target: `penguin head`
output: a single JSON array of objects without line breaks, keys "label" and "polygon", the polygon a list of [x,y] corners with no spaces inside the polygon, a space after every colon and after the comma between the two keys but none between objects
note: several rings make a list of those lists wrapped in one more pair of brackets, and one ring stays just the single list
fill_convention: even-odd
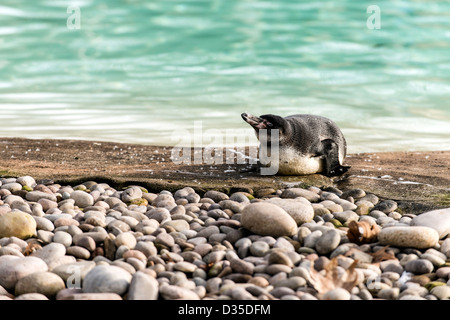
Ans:
[{"label": "penguin head", "polygon": [[279,130],[279,137],[281,137],[285,130],[287,123],[285,119],[279,116],[271,114],[262,115],[259,117],[246,113],[242,113],[241,116],[244,120],[254,128],[259,139],[259,130],[263,129],[267,129],[267,136],[270,137],[272,130]]},{"label": "penguin head", "polygon": [[263,115],[259,117],[246,113],[242,113],[241,115],[242,119],[252,126],[255,130],[262,129],[277,129],[282,130],[284,127],[286,122],[285,119],[279,116],[273,115],[271,114]]}]

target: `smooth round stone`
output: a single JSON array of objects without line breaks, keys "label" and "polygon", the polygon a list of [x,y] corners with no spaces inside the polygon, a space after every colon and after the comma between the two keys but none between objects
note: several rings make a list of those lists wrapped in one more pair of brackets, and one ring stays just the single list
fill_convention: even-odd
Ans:
[{"label": "smooth round stone", "polygon": [[450,275],[450,267],[442,267],[438,269],[437,269],[436,273],[437,277],[447,279],[449,279]]},{"label": "smooth round stone", "polygon": [[220,229],[216,226],[209,226],[201,229],[197,232],[197,236],[200,237],[208,238],[212,235],[215,234],[220,233]]},{"label": "smooth round stone", "polygon": [[425,259],[430,261],[435,267],[438,267],[445,264],[445,261],[446,259],[436,255],[428,253],[427,253],[420,255],[421,259]]},{"label": "smooth round stone", "polygon": [[276,237],[285,236],[293,236],[297,231],[297,225],[294,219],[283,209],[273,204],[269,203],[256,202],[246,206],[241,213],[241,226],[256,234]]},{"label": "smooth round stone", "polygon": [[323,300],[350,300],[351,296],[351,294],[346,290],[342,288],[338,288],[327,291],[323,296]]},{"label": "smooth round stone", "polygon": [[36,235],[36,230],[37,224],[33,217],[27,213],[20,211],[11,211],[0,215],[0,238],[4,238],[15,237],[21,239],[26,239],[35,235]]},{"label": "smooth round stone", "polygon": [[[121,296],[114,293],[81,293],[76,292],[72,293],[68,293],[63,295],[60,296],[62,297],[57,296],[57,300],[78,300],[82,301],[91,300],[122,300]],[[73,289],[68,289],[71,290],[75,290]]]},{"label": "smooth round stone", "polygon": [[430,273],[433,271],[434,267],[432,263],[428,260],[424,259],[418,259],[410,261],[405,265],[405,270],[409,272],[411,272],[415,274],[423,274]]},{"label": "smooth round stone", "polygon": [[441,244],[440,251],[444,254],[446,254],[449,259],[450,257],[450,238],[446,238]]},{"label": "smooth round stone", "polygon": [[71,199],[75,200],[75,205],[79,207],[80,208],[84,208],[90,206],[92,206],[94,203],[94,198],[89,194],[85,192],[80,190],[75,190],[77,191],[72,192],[70,196]]},{"label": "smooth round stone", "polygon": [[171,215],[169,210],[165,208],[154,208],[150,210],[145,214],[151,219],[154,219],[160,223],[168,220],[171,218]]},{"label": "smooth round stone", "polygon": [[230,264],[231,267],[233,271],[237,273],[248,274],[253,274],[254,266],[252,263],[244,261],[245,260],[238,259],[234,258],[236,259],[231,259]]},{"label": "smooth round stone", "polygon": [[[230,200],[232,200],[241,203],[250,203],[250,201],[248,197],[245,193],[241,192],[235,192],[230,196]],[[252,198],[254,197],[252,196],[248,195]]]},{"label": "smooth round stone", "polygon": [[38,200],[38,202],[42,207],[43,211],[46,211],[52,208],[57,208],[58,206],[57,202],[56,201],[52,201],[48,199],[44,198],[42,198]]},{"label": "smooth round stone", "polygon": [[114,241],[115,245],[118,247],[119,247],[123,245],[129,248],[130,249],[134,249],[137,243],[137,241],[135,237],[132,233],[128,232],[123,232],[118,235]]},{"label": "smooth round stone", "polygon": [[373,210],[377,210],[387,214],[396,210],[398,207],[396,202],[392,200],[384,200],[380,202],[373,208]]},{"label": "smooth round stone", "polygon": [[[71,246],[67,248],[66,254],[69,255],[73,256],[78,259],[82,259],[86,260],[90,258],[91,254],[90,251],[83,247],[79,246]],[[54,271],[53,269],[52,272]]]},{"label": "smooth round stone", "polygon": [[46,296],[40,293],[25,293],[27,294],[22,294],[16,297],[14,300],[49,300]]},{"label": "smooth round stone", "polygon": [[84,233],[80,233],[82,234],[77,234],[73,236],[73,243],[77,246],[83,247],[84,248],[91,252],[93,252],[94,251],[96,247],[96,243],[94,239],[88,235]]},{"label": "smooth round stone", "polygon": [[434,229],[438,232],[440,239],[445,238],[450,232],[450,208],[446,208],[444,209],[440,209],[427,212],[421,214],[417,216],[412,219],[410,225],[413,226],[422,226],[429,227]]},{"label": "smooth round stone", "polygon": [[72,243],[72,237],[69,233],[62,231],[56,231],[54,234],[53,239],[52,241],[54,242],[63,244],[66,248],[70,246]]},{"label": "smooth round stone", "polygon": [[83,292],[88,293],[115,293],[119,295],[123,295],[128,289],[130,282],[132,278],[131,274],[123,269],[117,266],[107,265],[98,265],[88,272],[85,277],[82,286]]},{"label": "smooth round stone", "polygon": [[139,271],[134,274],[129,287],[127,297],[128,300],[157,300],[159,293],[159,284],[157,280],[151,276],[142,271]]},{"label": "smooth round stone", "polygon": [[280,197],[283,198],[293,198],[302,197],[306,199],[311,202],[317,202],[320,200],[320,196],[314,192],[305,189],[299,188],[288,188],[282,192]]},{"label": "smooth round stone", "polygon": [[218,191],[210,190],[205,193],[203,197],[212,199],[213,201],[217,203],[224,200],[228,200],[229,198],[227,194]]},{"label": "smooth round stone", "polygon": [[344,224],[344,223],[348,223],[351,221],[358,221],[359,219],[359,215],[353,211],[347,210],[348,211],[338,212],[337,212],[333,214],[335,219]]},{"label": "smooth round stone", "polygon": [[175,270],[188,273],[193,273],[197,268],[198,267],[194,264],[189,262],[184,261],[180,261],[180,262],[175,263],[173,267]]},{"label": "smooth round stone", "polygon": [[65,246],[63,244],[57,243],[51,243],[35,251],[32,255],[33,256],[42,259],[48,265],[51,270],[50,265],[52,265],[60,259],[60,258],[65,256],[66,250]]},{"label": "smooth round stone", "polygon": [[298,225],[308,222],[312,221],[314,217],[314,210],[312,206],[300,200],[294,199],[286,199],[272,198],[264,201],[270,203],[271,203],[276,205],[285,210],[294,220]]},{"label": "smooth round stone", "polygon": [[303,240],[303,246],[306,247],[314,249],[318,240],[322,237],[323,233],[319,230],[315,230],[307,235]]},{"label": "smooth round stone", "polygon": [[358,189],[353,189],[343,192],[341,196],[342,199],[346,199],[349,197],[351,197],[355,199],[359,199],[364,197],[365,195],[366,197],[366,193],[364,190],[357,188]]},{"label": "smooth round stone", "polygon": [[400,289],[398,288],[385,288],[378,291],[377,296],[378,298],[382,299],[391,300],[395,300],[399,297]]},{"label": "smooth round stone", "polygon": [[379,232],[378,237],[378,241],[383,245],[388,245],[400,247],[408,247],[420,249],[426,248],[433,247],[438,243],[439,239],[439,235],[437,231],[433,229],[428,227],[416,226],[396,226],[392,227],[388,227],[384,228]]},{"label": "smooth round stone", "polygon": [[33,188],[36,184],[36,182],[34,178],[30,176],[23,176],[16,179],[16,182],[22,184],[20,185],[25,186]]},{"label": "smooth round stone", "polygon": [[13,183],[2,184],[0,188],[3,190],[7,190],[11,192],[12,193],[22,190],[22,186],[21,184],[16,182],[11,182]]},{"label": "smooth round stone", "polygon": [[165,246],[170,248],[171,247],[174,245],[175,245],[175,241],[173,237],[170,235],[166,233],[161,233],[156,237],[155,242],[155,244],[161,244]]},{"label": "smooth round stone", "polygon": [[380,269],[384,272],[382,273],[388,272],[392,272],[396,273],[400,275],[402,274],[404,270],[403,268],[397,260],[388,260],[380,262]]},{"label": "smooth round stone", "polygon": [[26,198],[28,201],[37,202],[42,199],[45,199],[50,201],[56,203],[57,200],[56,195],[55,195],[52,193],[48,193],[40,191],[31,191],[26,194]]},{"label": "smooth round stone", "polygon": [[15,287],[15,294],[18,295],[29,293],[40,293],[44,295],[49,298],[55,297],[57,293],[61,290],[65,288],[64,282],[59,276],[52,272],[35,272],[24,277],[20,279],[17,283]]},{"label": "smooth round stone", "polygon": [[167,285],[160,286],[160,290],[159,291],[163,299],[168,300],[198,300],[200,299],[197,293],[189,289],[173,285],[171,285],[167,284]]},{"label": "smooth round stone", "polygon": [[12,255],[20,257],[25,257],[19,249],[6,246],[7,247],[0,247],[0,256],[5,255]]},{"label": "smooth round stone", "polygon": [[281,280],[276,282],[274,285],[275,289],[277,287],[286,287],[295,290],[300,287],[305,287],[307,283],[307,281],[302,277],[298,276],[294,276],[286,279]]},{"label": "smooth round stone", "polygon": [[36,229],[38,230],[53,231],[55,228],[53,223],[48,219],[43,217],[33,216],[36,222]]},{"label": "smooth round stone", "polygon": [[26,239],[35,235],[36,235],[36,230],[37,224],[34,218],[30,214],[20,211],[11,211],[0,215],[0,238],[7,237],[16,237],[22,239]]},{"label": "smooth round stone", "polygon": [[286,287],[280,286],[271,290],[269,293],[273,296],[277,298],[281,299],[285,296],[290,296],[295,295],[295,291],[293,289]]},{"label": "smooth round stone", "polygon": [[48,270],[47,264],[42,260],[36,257],[29,256],[25,257],[20,257],[9,255],[0,256],[0,286],[4,287],[5,289],[10,290],[14,288],[18,280],[30,274],[37,272],[44,272]]},{"label": "smooth round stone", "polygon": [[282,264],[286,265],[290,267],[293,267],[293,263],[292,261],[287,254],[280,250],[272,250],[272,251],[269,255],[267,263],[270,265],[271,264]]},{"label": "smooth round stone", "polygon": [[262,257],[266,255],[270,249],[270,245],[267,242],[263,241],[255,241],[250,245],[249,250],[252,255],[258,257]]},{"label": "smooth round stone", "polygon": [[179,199],[186,198],[186,197],[190,195],[188,194],[195,193],[195,190],[193,188],[189,187],[184,187],[184,188],[177,190],[173,195],[174,199],[178,200]]},{"label": "smooth round stone", "polygon": [[234,212],[234,213],[238,213],[242,212],[242,209],[249,203],[241,203],[231,200],[223,200],[219,202],[220,207],[224,210],[228,209]]},{"label": "smooth round stone", "polygon": [[11,211],[11,209],[9,205],[1,205],[0,208],[0,215],[2,215],[6,213]]},{"label": "smooth round stone", "polygon": [[315,245],[315,248],[319,254],[327,255],[337,248],[341,240],[341,236],[337,230],[332,229],[328,231],[327,231],[323,234],[318,239]]},{"label": "smooth round stone", "polygon": [[127,202],[137,199],[138,199],[142,198],[143,194],[142,190],[138,187],[133,187],[126,189],[121,195],[121,197],[122,201]]},{"label": "smooth round stone", "polygon": [[53,269],[52,272],[58,275],[66,284],[68,288],[81,288],[81,284],[88,272],[93,269],[97,264],[93,261],[80,261],[76,262],[65,264],[60,265]]},{"label": "smooth round stone", "polygon": [[41,240],[45,245],[51,243],[54,235],[53,232],[48,231],[44,230],[38,230],[37,233],[37,239]]},{"label": "smooth round stone", "polygon": [[270,275],[275,275],[281,272],[288,273],[289,273],[293,270],[292,269],[291,267],[284,264],[273,264],[266,266],[265,271]]},{"label": "smooth round stone", "polygon": [[431,290],[431,294],[435,295],[438,299],[443,300],[449,300],[450,298],[450,286],[448,285],[441,285],[443,286],[438,286],[434,288]]}]

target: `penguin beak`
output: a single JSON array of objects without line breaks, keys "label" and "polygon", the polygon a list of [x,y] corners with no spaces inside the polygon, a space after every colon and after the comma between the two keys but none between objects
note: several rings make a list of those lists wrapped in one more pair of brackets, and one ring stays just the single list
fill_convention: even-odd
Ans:
[{"label": "penguin beak", "polygon": [[242,113],[241,116],[245,122],[246,121],[249,124],[255,129],[265,129],[267,128],[269,123],[265,120],[259,117],[246,113]]}]

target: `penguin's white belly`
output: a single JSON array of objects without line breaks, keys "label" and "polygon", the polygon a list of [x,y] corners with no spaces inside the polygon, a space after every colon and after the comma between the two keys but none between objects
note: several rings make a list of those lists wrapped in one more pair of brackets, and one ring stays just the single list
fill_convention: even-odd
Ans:
[{"label": "penguin's white belly", "polygon": [[319,156],[313,157],[306,155],[302,155],[290,148],[285,149],[281,149],[279,159],[279,167],[278,174],[283,175],[304,175],[317,173],[323,171],[323,159]]}]

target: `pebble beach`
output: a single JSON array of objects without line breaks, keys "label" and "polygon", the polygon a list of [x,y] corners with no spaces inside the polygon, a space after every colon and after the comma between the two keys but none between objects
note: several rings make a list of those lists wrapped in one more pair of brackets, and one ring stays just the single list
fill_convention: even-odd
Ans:
[{"label": "pebble beach", "polygon": [[155,193],[135,184],[118,190],[105,183],[89,181],[76,185],[61,185],[49,179],[35,179],[29,176],[0,179],[0,300],[250,300],[444,300],[450,298],[450,207],[414,214],[399,209],[396,201],[379,197],[362,189],[340,190],[334,187],[320,187],[253,190],[248,187],[229,194],[212,190],[199,194],[189,186],[173,192],[165,190]]}]

